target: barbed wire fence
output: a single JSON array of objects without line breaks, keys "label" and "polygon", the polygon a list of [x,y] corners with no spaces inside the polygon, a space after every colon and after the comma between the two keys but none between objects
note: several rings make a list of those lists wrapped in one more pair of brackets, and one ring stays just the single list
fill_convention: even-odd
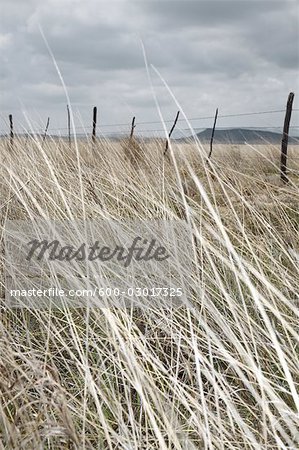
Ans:
[{"label": "barbed wire fence", "polygon": [[[280,175],[282,183],[288,183],[287,168],[287,162],[288,144],[292,138],[292,143],[299,144],[299,137],[289,135],[291,130],[299,129],[299,126],[290,126],[292,111],[298,112],[299,109],[293,109],[293,102],[295,94],[290,91],[287,102],[286,109],[278,109],[250,112],[223,114],[218,114],[218,107],[215,116],[205,116],[189,118],[179,118],[180,111],[178,111],[174,122],[167,136],[164,157],[166,154],[171,136],[177,124],[180,124],[176,130],[175,136],[179,133],[181,138],[189,138],[196,134],[202,140],[203,136],[198,132],[201,130],[211,130],[210,143],[210,149],[208,161],[212,153],[214,136],[217,119],[246,117],[278,114],[285,113],[283,127],[275,125],[259,126],[240,126],[236,127],[231,126],[221,127],[217,126],[217,130],[225,129],[231,132],[235,127],[242,137],[241,142],[237,139],[226,136],[226,138],[222,143],[234,144],[247,143],[246,130],[254,129],[255,139],[258,135],[264,144],[268,143],[272,144],[273,134],[262,135],[262,130],[272,131],[276,131],[277,137],[281,134],[281,144]],[[68,126],[61,128],[51,128],[49,134],[50,116],[48,118],[45,130],[39,128],[33,129],[32,124],[29,124],[30,130],[28,131],[23,127],[21,131],[16,130],[12,114],[8,115],[9,125],[9,133],[0,130],[0,137],[9,136],[9,148],[13,150],[15,137],[21,138],[26,135],[26,142],[29,137],[38,138],[42,137],[42,146],[47,138],[68,138],[69,145],[71,148],[72,134],[78,138],[83,137],[91,140],[93,146],[96,142],[97,136],[97,107],[93,106],[92,124],[88,125],[74,126],[73,133],[71,129],[70,110],[70,105],[67,105]],[[174,120],[168,119],[161,121],[136,121],[135,115],[131,123],[101,123],[98,137],[103,138],[121,138],[125,136],[130,136],[130,142],[132,142],[135,129],[137,129],[137,137],[146,138],[150,132],[151,137],[163,137],[158,134],[163,132],[165,138],[165,126]],[[213,128],[199,126],[197,122],[214,119],[214,123]],[[181,122],[188,123],[188,128],[179,127]],[[148,127],[160,124],[163,128]],[[112,127],[115,131],[109,131]],[[271,139],[266,140],[271,136]]]},{"label": "barbed wire fence", "polygon": [[[130,134],[131,126],[131,121],[119,123],[98,123],[97,136],[102,137],[124,136]],[[159,133],[165,133],[161,121],[141,121],[135,120],[134,126],[136,134],[141,136],[145,134],[152,136]],[[254,116],[270,115],[282,113],[285,113],[285,109],[278,109],[274,110],[270,110],[239,113],[221,114],[217,115],[219,119],[247,117]],[[279,126],[275,125],[262,126],[258,125],[254,126],[225,126],[221,127],[217,126],[217,130],[239,128],[251,130],[264,130],[282,132],[283,125]],[[17,124],[19,123],[14,123],[14,136],[23,135],[44,135],[45,129],[38,127],[27,129]],[[68,127],[56,127],[54,128],[49,125],[47,131],[47,137],[68,137],[70,132],[73,137],[75,132]],[[203,126],[199,122],[214,119],[214,116],[201,116],[189,118],[188,119],[195,133],[211,127]],[[89,125],[81,125],[75,126],[75,131],[76,135],[88,138],[94,136],[94,123]],[[175,136],[179,134],[183,137],[187,134],[192,135],[190,127],[180,127],[180,123],[186,123],[185,119],[182,118],[177,120],[178,124]],[[3,120],[5,127],[0,129],[0,136],[4,137],[9,135],[11,131],[9,125],[9,121]],[[163,122],[166,124],[172,123],[174,119],[167,119]],[[299,126],[290,126],[290,130],[299,130]],[[299,109],[293,109],[294,112],[298,112]],[[153,125],[158,127],[150,127]]]}]

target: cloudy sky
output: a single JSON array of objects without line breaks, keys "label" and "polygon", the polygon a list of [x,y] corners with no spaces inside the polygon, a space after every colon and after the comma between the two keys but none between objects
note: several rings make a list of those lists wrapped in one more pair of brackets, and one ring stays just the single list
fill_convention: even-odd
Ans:
[{"label": "cloudy sky", "polygon": [[[298,79],[299,53],[299,5],[297,1],[247,0],[171,1],[121,0],[108,2],[96,0],[0,0],[0,131],[5,131],[8,113],[13,113],[16,122],[25,125],[24,110],[35,128],[42,127],[49,115],[51,119],[50,130],[66,127],[66,98],[58,75],[40,31],[41,26],[62,74],[73,106],[77,126],[91,124],[91,107],[97,104],[103,131],[112,131],[113,127],[104,127],[104,124],[129,123],[134,114],[140,123],[159,119],[146,71],[141,42],[143,42],[149,63],[156,67],[166,81],[189,118],[212,116],[218,106],[222,115],[254,111],[284,109],[288,92],[294,90],[299,98]],[[283,119],[283,113],[257,116],[245,116],[220,119],[219,126],[280,126]],[[152,69],[151,77],[164,118],[169,119],[175,116],[177,107],[156,73]],[[202,127],[211,126],[211,119],[194,121],[194,126]],[[139,129],[162,128],[158,125],[139,125]],[[299,108],[299,100],[295,97],[295,108]],[[294,114],[293,126],[299,117]]]}]

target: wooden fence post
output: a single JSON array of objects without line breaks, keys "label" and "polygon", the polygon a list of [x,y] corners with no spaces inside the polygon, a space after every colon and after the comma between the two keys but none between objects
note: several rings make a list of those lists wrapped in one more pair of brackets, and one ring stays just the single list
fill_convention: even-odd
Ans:
[{"label": "wooden fence post", "polygon": [[169,145],[169,140],[175,127],[179,117],[180,111],[178,111],[173,125],[169,133],[164,152],[164,156],[166,155]]},{"label": "wooden fence post", "polygon": [[96,105],[93,109],[93,115],[92,132],[92,143],[94,144],[96,140],[96,134],[97,118],[97,109]]},{"label": "wooden fence post", "polygon": [[10,147],[12,150],[14,143],[14,137],[13,122],[13,118],[12,114],[9,115],[10,131]]},{"label": "wooden fence post", "polygon": [[68,122],[68,139],[69,145],[71,148],[71,128],[70,113],[69,105],[67,105]]},{"label": "wooden fence post", "polygon": [[214,121],[211,137],[210,142],[210,149],[208,157],[209,160],[212,154],[213,146],[213,142],[214,138],[215,130],[218,114],[218,107],[216,110]]},{"label": "wooden fence post", "polygon": [[132,140],[134,132],[135,126],[136,128],[135,121],[135,117],[133,117],[131,128],[130,136],[130,140]]},{"label": "wooden fence post", "polygon": [[50,117],[48,117],[47,121],[46,126],[43,137],[42,144],[44,144],[46,138],[49,125],[50,121]]},{"label": "wooden fence post", "polygon": [[288,97],[286,108],[286,112],[285,116],[283,132],[281,147],[281,161],[280,170],[281,178],[282,182],[287,183],[288,183],[289,180],[287,176],[287,153],[288,147],[289,127],[291,118],[293,101],[294,99],[294,94],[295,93],[291,92]]}]

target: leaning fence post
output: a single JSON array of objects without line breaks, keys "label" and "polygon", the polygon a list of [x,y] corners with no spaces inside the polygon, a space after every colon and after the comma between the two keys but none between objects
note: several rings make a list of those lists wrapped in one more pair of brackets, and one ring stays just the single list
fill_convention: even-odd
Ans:
[{"label": "leaning fence post", "polygon": [[10,147],[12,150],[14,142],[14,137],[13,122],[13,118],[12,114],[9,115],[10,131]]},{"label": "leaning fence post", "polygon": [[44,133],[43,137],[42,144],[44,144],[47,134],[47,133],[49,126],[50,121],[50,117],[48,117]]},{"label": "leaning fence post", "polygon": [[212,154],[213,146],[213,142],[214,138],[215,130],[218,114],[218,107],[216,110],[214,121],[211,137],[210,142],[210,149],[208,157],[209,160]]},{"label": "leaning fence post", "polygon": [[280,170],[281,178],[282,182],[287,183],[288,183],[289,180],[287,176],[287,153],[288,147],[289,127],[291,118],[293,101],[294,99],[294,94],[295,93],[291,92],[288,97],[286,108],[286,112],[285,116],[283,132],[281,147],[281,161]]},{"label": "leaning fence post", "polygon": [[135,126],[136,128],[135,121],[135,117],[133,117],[131,128],[130,136],[130,140],[132,140],[134,132]]},{"label": "leaning fence post", "polygon": [[71,146],[71,126],[70,113],[70,109],[68,104],[67,106],[68,122],[68,138],[69,146]]},{"label": "leaning fence post", "polygon": [[164,156],[166,155],[169,145],[169,140],[175,127],[179,117],[180,111],[178,111],[173,125],[169,133],[168,137],[166,141],[166,144],[164,152]]},{"label": "leaning fence post", "polygon": [[97,108],[96,105],[93,109],[93,115],[92,132],[92,140],[93,144],[95,143],[96,139],[96,134],[97,118]]}]

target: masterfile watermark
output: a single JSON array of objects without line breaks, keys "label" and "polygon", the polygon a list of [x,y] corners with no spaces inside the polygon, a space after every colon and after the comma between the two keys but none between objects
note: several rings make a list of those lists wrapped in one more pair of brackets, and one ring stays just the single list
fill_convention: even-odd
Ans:
[{"label": "masterfile watermark", "polygon": [[[193,259],[193,249],[191,235],[186,222],[178,220],[127,221],[119,222],[111,220],[55,221],[38,219],[34,221],[7,221],[4,234],[5,252],[5,294],[6,304],[11,307],[43,308],[50,306],[85,307],[87,303],[97,307],[107,307],[111,303],[115,307],[135,304],[137,299],[138,307],[147,307],[155,303],[155,307],[172,308],[177,298],[182,303],[187,295],[188,278],[193,273],[190,269]],[[89,293],[81,296],[81,292]]]},{"label": "masterfile watermark", "polygon": [[131,246],[128,249],[121,246],[116,246],[112,248],[106,245],[101,246],[99,241],[95,241],[91,246],[85,243],[80,244],[77,248],[71,245],[63,245],[57,240],[50,241],[46,240],[39,240],[35,239],[27,243],[29,250],[25,260],[30,261],[35,255],[38,262],[44,258],[51,261],[55,260],[60,261],[70,261],[74,260],[79,261],[100,261],[105,262],[114,259],[120,263],[126,268],[130,265],[133,259],[136,261],[151,261],[149,260],[163,261],[170,258],[165,247],[158,244],[155,239],[148,240],[138,236],[133,241]]}]

